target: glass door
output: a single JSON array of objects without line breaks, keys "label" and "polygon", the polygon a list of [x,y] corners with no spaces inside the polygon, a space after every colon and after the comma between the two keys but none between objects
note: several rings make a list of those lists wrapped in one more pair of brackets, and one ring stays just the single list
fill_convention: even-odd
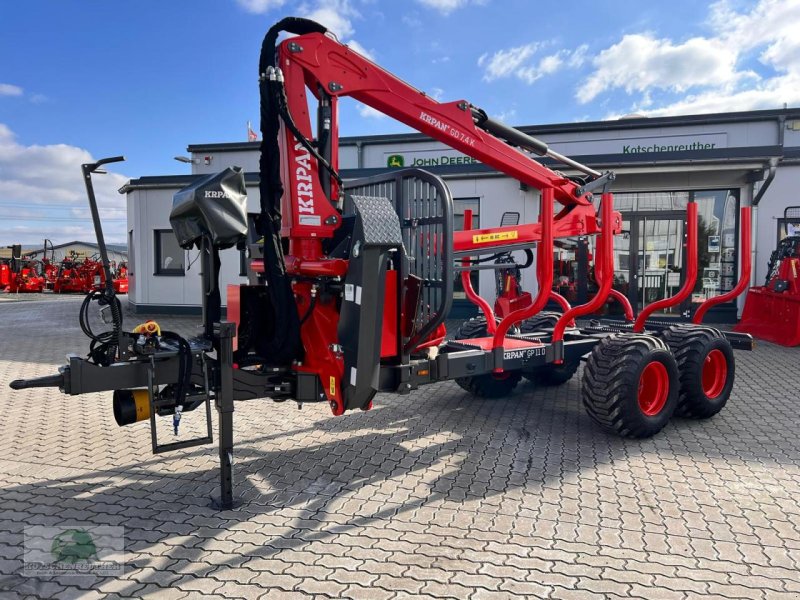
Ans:
[{"label": "glass door", "polygon": [[[684,276],[685,223],[683,214],[679,212],[664,211],[651,215],[645,214],[631,215],[631,239],[629,281],[635,283],[628,288],[628,296],[636,312],[641,311],[644,306],[673,295],[680,289]],[[661,312],[654,314],[664,316],[680,316],[686,307],[682,304],[667,308]]]},{"label": "glass door", "polygon": [[[634,245],[632,239],[632,224],[631,219],[623,215],[622,230],[621,234],[614,236],[613,249],[613,280],[612,287],[627,297],[632,297],[632,287],[631,261]],[[616,318],[621,317],[624,313],[622,305],[616,301],[612,301],[608,306],[608,313]]]}]

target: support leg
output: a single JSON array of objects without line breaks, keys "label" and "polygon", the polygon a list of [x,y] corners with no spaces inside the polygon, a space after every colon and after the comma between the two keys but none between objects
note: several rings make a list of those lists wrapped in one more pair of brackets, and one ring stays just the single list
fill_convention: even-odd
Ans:
[{"label": "support leg", "polygon": [[235,323],[223,322],[216,326],[219,346],[220,385],[216,395],[216,408],[218,413],[219,435],[220,483],[220,498],[214,502],[215,509],[226,510],[234,508],[233,483],[233,413],[234,409],[233,394],[233,338],[235,334]]}]

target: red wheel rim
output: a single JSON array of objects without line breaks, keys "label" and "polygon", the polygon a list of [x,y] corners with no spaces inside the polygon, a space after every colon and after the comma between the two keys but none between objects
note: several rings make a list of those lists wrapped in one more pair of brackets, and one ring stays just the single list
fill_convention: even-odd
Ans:
[{"label": "red wheel rim", "polygon": [[659,414],[665,405],[669,392],[669,377],[665,365],[657,361],[653,361],[648,364],[641,373],[638,389],[638,401],[641,412],[648,416],[653,416]]},{"label": "red wheel rim", "polygon": [[723,352],[718,349],[713,349],[705,358],[702,371],[702,381],[703,391],[707,398],[713,399],[719,396],[722,392],[725,386],[728,371],[727,360]]}]

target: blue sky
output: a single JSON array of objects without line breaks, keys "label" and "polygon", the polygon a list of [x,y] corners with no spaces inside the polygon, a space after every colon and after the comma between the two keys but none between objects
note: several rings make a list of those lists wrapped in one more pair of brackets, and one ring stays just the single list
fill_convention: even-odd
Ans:
[{"label": "blue sky", "polygon": [[[111,240],[125,241],[124,199],[113,191],[129,177],[188,172],[187,167],[171,159],[191,143],[246,140],[246,122],[258,120],[257,60],[263,34],[278,18],[291,14],[316,18],[389,71],[442,100],[466,99],[514,125],[609,119],[632,113],[654,116],[800,106],[800,0],[734,0],[709,3],[679,0],[644,3],[576,0],[555,9],[531,0],[406,0],[401,2],[373,0],[196,0],[192,2],[93,2],[74,0],[28,0],[0,3],[0,246],[18,241],[37,245],[45,235],[58,242],[91,237],[78,165],[90,158],[124,153],[129,160],[99,182],[102,210]],[[406,128],[352,102],[342,102],[341,131],[342,135],[402,132]]]}]

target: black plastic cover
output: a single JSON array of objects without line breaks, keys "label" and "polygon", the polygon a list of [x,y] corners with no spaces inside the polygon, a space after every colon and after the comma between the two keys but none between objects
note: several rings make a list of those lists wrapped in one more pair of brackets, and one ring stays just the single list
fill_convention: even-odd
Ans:
[{"label": "black plastic cover", "polygon": [[199,248],[201,238],[206,235],[210,236],[213,247],[228,248],[245,239],[247,234],[247,200],[245,180],[243,170],[239,167],[229,167],[221,172],[207,176],[177,192],[173,198],[173,204],[170,216],[170,223],[181,247],[189,250],[196,242]]}]

